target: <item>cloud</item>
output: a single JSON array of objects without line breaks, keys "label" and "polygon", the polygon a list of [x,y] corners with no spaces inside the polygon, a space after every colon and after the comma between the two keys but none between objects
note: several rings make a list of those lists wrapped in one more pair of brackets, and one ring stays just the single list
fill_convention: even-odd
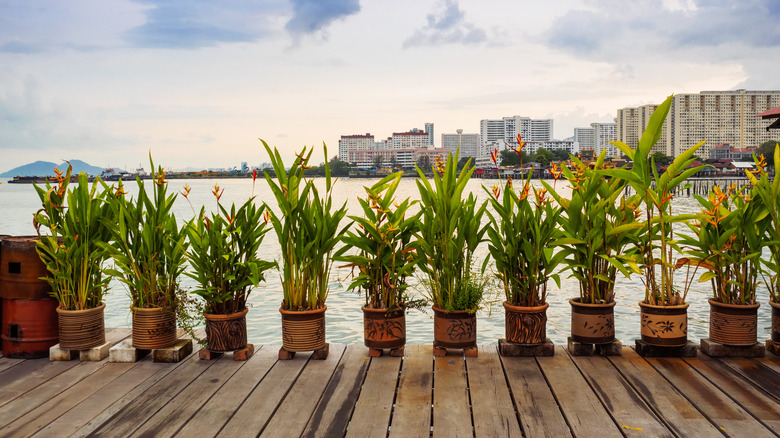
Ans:
[{"label": "cloud", "polygon": [[284,28],[295,38],[320,31],[335,21],[356,13],[360,11],[359,0],[291,0],[293,7],[293,15]]},{"label": "cloud", "polygon": [[432,13],[427,16],[428,25],[424,28],[416,30],[411,36],[404,41],[403,46],[405,48],[424,46],[435,46],[449,44],[463,44],[468,45],[486,42],[488,38],[486,32],[465,20],[465,15],[455,0],[444,0],[438,13]]}]

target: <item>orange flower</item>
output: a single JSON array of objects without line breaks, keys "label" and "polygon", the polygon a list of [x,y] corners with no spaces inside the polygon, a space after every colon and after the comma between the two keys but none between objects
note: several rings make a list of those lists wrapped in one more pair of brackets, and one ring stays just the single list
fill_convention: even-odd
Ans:
[{"label": "orange flower", "polygon": [[491,159],[494,163],[495,166],[498,167],[498,148],[496,148],[490,153]]},{"label": "orange flower", "polygon": [[212,191],[212,193],[216,198],[218,203],[220,201],[221,197],[224,192],[224,190],[223,188],[220,192],[220,188],[216,182]]},{"label": "orange flower", "polygon": [[124,195],[128,194],[128,192],[124,190],[123,184],[122,183],[120,179],[117,189],[116,187],[115,195],[118,199],[119,198]]},{"label": "orange flower", "polygon": [[190,195],[191,187],[187,184],[186,183],[183,187],[183,191],[181,193],[184,197],[188,199],[189,193]]},{"label": "orange flower", "polygon": [[522,151],[526,144],[526,142],[522,141],[521,135],[519,133],[517,136],[517,140],[518,146],[517,148],[513,148],[510,146],[511,149],[520,155]]},{"label": "orange flower", "polygon": [[271,214],[269,210],[266,210],[263,215],[263,217],[265,224],[268,224],[271,218]]},{"label": "orange flower", "polygon": [[167,183],[167,180],[165,180],[165,172],[161,167],[158,172],[157,176],[154,182],[155,182],[156,185],[161,186],[166,183]]},{"label": "orange flower", "polygon": [[253,185],[254,183],[257,178],[257,171],[258,170],[254,169],[252,171]]},{"label": "orange flower", "polygon": [[499,197],[501,192],[499,187],[498,184],[494,184],[491,188],[494,196],[497,200]]},{"label": "orange flower", "polygon": [[525,184],[521,193],[518,197],[517,200],[518,202],[523,201],[528,198],[530,191],[530,187],[531,189],[529,182],[526,180]]}]

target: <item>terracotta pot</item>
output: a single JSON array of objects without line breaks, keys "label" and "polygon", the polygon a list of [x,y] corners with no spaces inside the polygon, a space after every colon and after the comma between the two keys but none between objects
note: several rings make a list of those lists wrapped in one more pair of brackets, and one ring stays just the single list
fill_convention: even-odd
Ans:
[{"label": "terracotta pot", "polygon": [[709,298],[710,310],[710,321],[709,336],[711,341],[718,342],[724,344],[738,346],[751,346],[757,343],[757,313],[760,303],[756,303],[751,305],[738,305],[722,303]]},{"label": "terracotta pot", "polygon": [[448,312],[433,305],[434,317],[434,345],[439,347],[450,348],[463,348],[476,346],[477,330],[477,324],[476,313],[471,313],[464,311],[456,311]]},{"label": "terracotta pot", "polygon": [[59,303],[55,300],[49,298],[40,300],[0,299],[2,309],[0,338],[2,339],[2,354],[7,357],[28,359],[44,358],[49,356],[49,348],[58,343],[58,319],[56,309]]},{"label": "terracotta pot", "polygon": [[62,349],[73,350],[85,350],[102,345],[106,343],[105,336],[104,315],[105,303],[101,303],[100,307],[84,310],[66,310],[59,308],[56,309],[58,315],[59,331],[59,344]]},{"label": "terracotta pot", "polygon": [[385,349],[399,348],[404,346],[406,341],[406,334],[405,313],[404,309],[397,309],[390,311],[383,309],[370,309],[363,306],[361,307],[364,317],[364,343],[368,348]]},{"label": "terracotta pot", "polygon": [[771,340],[777,344],[780,344],[780,303],[771,301],[769,301],[771,308]]},{"label": "terracotta pot", "polygon": [[649,345],[666,347],[683,346],[687,344],[687,314],[688,302],[682,305],[670,306],[659,306],[647,304],[643,301],[639,302],[641,319],[641,340]]},{"label": "terracotta pot", "polygon": [[615,302],[600,304],[593,304],[581,303],[579,298],[568,300],[572,308],[571,319],[571,337],[574,342],[593,344],[605,344],[613,342],[615,338],[614,315],[614,310]]},{"label": "terracotta pot", "polygon": [[503,305],[505,309],[505,332],[507,341],[520,344],[540,344],[546,342],[546,324],[547,320],[546,311],[549,306],[548,302],[541,306],[527,307],[510,305],[507,301],[503,301]]},{"label": "terracotta pot", "polygon": [[312,351],[320,349],[325,346],[325,312],[328,306],[324,306],[320,309],[301,311],[291,311],[280,308],[280,312],[282,317],[282,328],[283,348],[288,351],[293,352]]},{"label": "terracotta pot", "polygon": [[163,348],[169,347],[175,344],[177,340],[176,325],[176,315],[170,311],[160,308],[132,308],[132,344],[135,348],[147,350]]},{"label": "terracotta pot", "polygon": [[207,338],[208,350],[214,352],[224,352],[237,350],[246,347],[247,343],[247,334],[246,315],[249,309],[245,307],[242,311],[231,314],[204,314],[206,321],[206,325],[205,329]]},{"label": "terracotta pot", "polygon": [[0,298],[13,299],[36,300],[50,298],[51,287],[47,281],[40,278],[49,276],[48,271],[38,255],[36,249],[39,238],[35,236],[3,236],[0,246],[0,282]]}]

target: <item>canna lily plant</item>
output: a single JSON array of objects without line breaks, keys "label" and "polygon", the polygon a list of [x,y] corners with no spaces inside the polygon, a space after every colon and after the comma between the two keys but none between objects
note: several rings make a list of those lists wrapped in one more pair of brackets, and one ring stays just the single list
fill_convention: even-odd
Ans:
[{"label": "canna lily plant", "polygon": [[[770,180],[766,167],[766,162],[763,156],[755,158],[757,168],[756,172],[747,171],[747,175],[753,186],[754,190],[753,195],[760,198],[768,216],[768,222],[766,226],[765,245],[769,249],[770,258],[763,260],[764,268],[761,275],[765,277],[765,283],[769,291],[771,302],[780,303],[780,179],[775,176]],[[780,145],[774,151],[775,170],[780,162]]]},{"label": "canna lily plant", "polygon": [[314,182],[305,178],[305,171],[313,150],[303,149],[291,167],[287,171],[277,148],[271,149],[266,142],[260,139],[270,158],[277,178],[277,182],[266,172],[265,177],[277,201],[279,212],[271,212],[270,218],[282,250],[282,278],[283,296],[282,309],[293,311],[312,310],[322,308],[327,298],[330,271],[333,263],[333,250],[350,224],[340,227],[340,223],[346,214],[346,202],[339,208],[334,210],[332,198],[333,182],[327,160],[327,148],[323,145],[326,158],[325,167],[325,193],[321,195]]}]

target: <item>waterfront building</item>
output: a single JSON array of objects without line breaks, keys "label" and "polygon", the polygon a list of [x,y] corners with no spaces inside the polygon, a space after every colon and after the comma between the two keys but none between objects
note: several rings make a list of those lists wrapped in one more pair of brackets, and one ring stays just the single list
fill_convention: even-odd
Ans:
[{"label": "waterfront building", "polygon": [[527,141],[523,151],[529,154],[535,154],[541,147],[549,151],[558,150],[563,150],[572,155],[575,155],[580,152],[581,148],[577,142],[573,139],[566,140],[533,141]]},{"label": "waterfront building", "polygon": [[[617,110],[616,127],[615,137],[617,141],[621,141],[630,147],[635,149],[646,127],[653,112],[660,106],[656,104],[648,104],[643,106],[622,108]],[[652,149],[651,154],[658,152],[668,155],[673,155],[671,131],[669,124],[669,116],[663,125],[660,139]],[[618,150],[618,154],[623,155]]]},{"label": "waterfront building", "polygon": [[574,128],[574,135],[573,140],[578,143],[579,150],[595,150],[595,128],[591,127],[587,128],[582,127],[578,128]]},{"label": "waterfront building", "polygon": [[460,157],[470,157],[477,158],[480,140],[480,135],[475,133],[471,134],[468,133],[464,134],[462,129],[457,129],[455,134],[442,134],[442,148],[450,151],[454,153],[460,148]]},{"label": "waterfront building", "polygon": [[396,165],[400,166],[405,169],[413,169],[416,162],[415,157],[415,152],[428,149],[392,149],[384,148],[382,149],[356,150],[350,150],[348,154],[347,161],[354,164],[359,169],[370,169],[374,167],[374,161],[377,156],[381,157],[381,162],[386,166],[395,161]]},{"label": "waterfront building", "polygon": [[606,157],[619,157],[623,154],[609,141],[616,141],[616,122],[612,123],[591,123],[590,125],[594,130],[594,151],[597,156],[604,150],[606,150]]},{"label": "waterfront building", "polygon": [[428,133],[417,129],[413,129],[407,132],[393,133],[392,136],[387,139],[387,147],[390,149],[425,149],[432,148]]},{"label": "waterfront building", "polygon": [[498,141],[502,141],[516,144],[516,138],[519,133],[525,141],[548,141],[552,139],[553,127],[553,119],[532,119],[529,117],[515,116],[513,117],[505,117],[501,119],[485,119],[480,121],[480,140],[483,147],[490,143]]},{"label": "waterfront building", "polygon": [[354,151],[369,150],[375,148],[374,136],[367,132],[365,135],[342,135],[339,141],[339,151],[338,156],[341,161],[349,162],[349,152]]},{"label": "waterfront building", "polygon": [[428,143],[431,148],[435,147],[434,146],[434,124],[432,123],[425,123],[425,131],[428,135]]}]

